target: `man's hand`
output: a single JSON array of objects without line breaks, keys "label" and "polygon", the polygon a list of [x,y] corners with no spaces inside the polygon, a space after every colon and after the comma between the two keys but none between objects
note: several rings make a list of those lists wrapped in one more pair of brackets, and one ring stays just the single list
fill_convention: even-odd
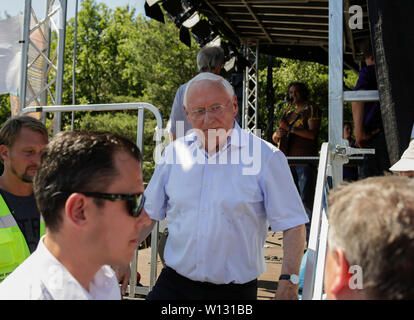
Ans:
[{"label": "man's hand", "polygon": [[283,129],[280,128],[272,135],[272,139],[276,144],[279,143],[280,139],[283,137],[287,134],[287,131]]},{"label": "man's hand", "polygon": [[377,129],[372,132],[368,134],[363,131],[363,130],[359,132],[354,131],[354,133],[356,140],[356,146],[362,148],[366,147],[366,142],[369,140],[376,134],[381,130],[379,129]]},{"label": "man's hand", "polygon": [[276,132],[276,137],[280,138],[279,139],[285,136],[286,136],[287,132],[287,131],[281,128],[279,128]]},{"label": "man's hand", "polygon": [[127,287],[129,283],[131,272],[130,265],[128,264],[126,265],[114,266],[112,267],[114,270],[116,274],[118,281],[118,283],[122,283],[121,288],[121,295],[125,295]]},{"label": "man's hand", "polygon": [[277,289],[275,295],[273,299],[276,300],[298,300],[298,285],[296,285],[292,284],[289,280],[279,280]]},{"label": "man's hand", "polygon": [[280,128],[281,128],[287,131],[290,129],[288,123],[284,120],[279,120],[279,124]]},{"label": "man's hand", "polygon": [[[306,233],[304,224],[297,226],[283,231],[283,262],[281,270],[281,274],[299,274],[301,261],[303,255],[305,240],[305,235]],[[289,280],[279,280],[277,290],[274,299],[283,300],[298,300],[298,290],[299,286],[294,284]]]}]

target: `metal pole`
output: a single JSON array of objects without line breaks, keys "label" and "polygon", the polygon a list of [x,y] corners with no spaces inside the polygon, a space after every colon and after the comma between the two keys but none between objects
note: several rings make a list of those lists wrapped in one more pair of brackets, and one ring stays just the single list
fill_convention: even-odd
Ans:
[{"label": "metal pole", "polygon": [[268,121],[268,124],[265,139],[266,137],[267,141],[272,141],[273,130],[274,126],[274,114],[275,110],[274,101],[273,78],[273,57],[272,55],[268,55],[267,78],[266,98],[267,98]]},{"label": "metal pole", "polygon": [[[59,13],[60,15],[60,24],[58,27],[58,47],[57,68],[57,72],[56,91],[55,95],[56,105],[61,105],[62,103],[63,74],[64,68],[64,56],[65,42],[66,20],[67,4],[67,0],[60,0],[61,8]],[[54,135],[61,131],[61,112],[56,112],[54,120]]]},{"label": "metal pole", "polygon": [[[336,0],[334,1],[329,1],[329,143],[334,149],[338,145],[343,145],[343,103],[344,99],[343,90],[343,0]],[[332,163],[332,170],[333,186],[335,186],[343,181],[343,160],[334,157]]]},{"label": "metal pole", "polygon": [[[254,96],[255,94],[254,101],[254,109],[255,107],[254,114],[254,121],[252,129],[252,133],[258,136],[258,87],[259,83],[258,79],[259,59],[259,40],[256,40],[256,51],[255,60],[254,81],[255,85],[254,92]],[[258,137],[261,138],[261,136]]]},{"label": "metal pole", "polygon": [[23,40],[21,64],[20,92],[20,113],[26,105],[26,92],[27,70],[28,57],[29,39],[30,22],[31,12],[31,0],[25,0],[24,22],[23,25]]},{"label": "metal pole", "polygon": [[[75,22],[74,47],[73,52],[74,50],[73,57],[72,78],[73,91],[72,96],[72,104],[76,106],[76,75],[75,68],[76,64],[77,44],[77,31],[78,11],[78,0],[76,0],[75,7]],[[75,113],[73,110],[72,112],[71,129],[74,130],[74,125]]]},{"label": "metal pole", "polygon": [[[247,65],[244,69],[243,74],[243,93],[242,114],[242,127],[243,129],[247,129],[246,116],[247,118],[247,111],[248,101],[247,103],[248,97],[247,91],[248,83],[248,77],[249,69]],[[247,42],[245,42],[242,46],[243,53],[244,57],[248,60],[248,55]]]}]

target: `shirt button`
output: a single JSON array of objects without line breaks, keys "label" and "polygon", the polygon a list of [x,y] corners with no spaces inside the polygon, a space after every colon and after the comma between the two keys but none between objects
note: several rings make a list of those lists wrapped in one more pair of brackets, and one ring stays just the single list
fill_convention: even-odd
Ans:
[{"label": "shirt button", "polygon": [[201,240],[204,236],[202,235],[200,235]]},{"label": "shirt button", "polygon": [[205,212],[206,211],[204,207],[202,210],[202,212]]}]

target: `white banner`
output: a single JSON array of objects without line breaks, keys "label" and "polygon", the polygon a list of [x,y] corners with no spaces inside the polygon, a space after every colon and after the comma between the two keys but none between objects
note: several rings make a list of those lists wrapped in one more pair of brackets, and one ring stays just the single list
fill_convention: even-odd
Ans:
[{"label": "white banner", "polygon": [[0,94],[11,93],[17,93],[20,83],[22,44],[18,42],[22,40],[23,16],[20,15],[15,17],[3,20],[0,20]]}]

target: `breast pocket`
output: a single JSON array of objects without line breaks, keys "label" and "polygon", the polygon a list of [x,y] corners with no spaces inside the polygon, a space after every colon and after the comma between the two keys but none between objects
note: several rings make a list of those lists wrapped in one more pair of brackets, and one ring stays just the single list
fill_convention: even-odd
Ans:
[{"label": "breast pocket", "polygon": [[223,190],[218,189],[216,192],[221,195],[222,195],[223,207],[228,210],[232,211],[236,213],[241,213],[245,211],[246,207],[259,205],[263,202],[263,195],[260,187],[257,181],[254,176],[243,176],[236,179],[232,180],[230,176],[227,182],[226,180]]}]

